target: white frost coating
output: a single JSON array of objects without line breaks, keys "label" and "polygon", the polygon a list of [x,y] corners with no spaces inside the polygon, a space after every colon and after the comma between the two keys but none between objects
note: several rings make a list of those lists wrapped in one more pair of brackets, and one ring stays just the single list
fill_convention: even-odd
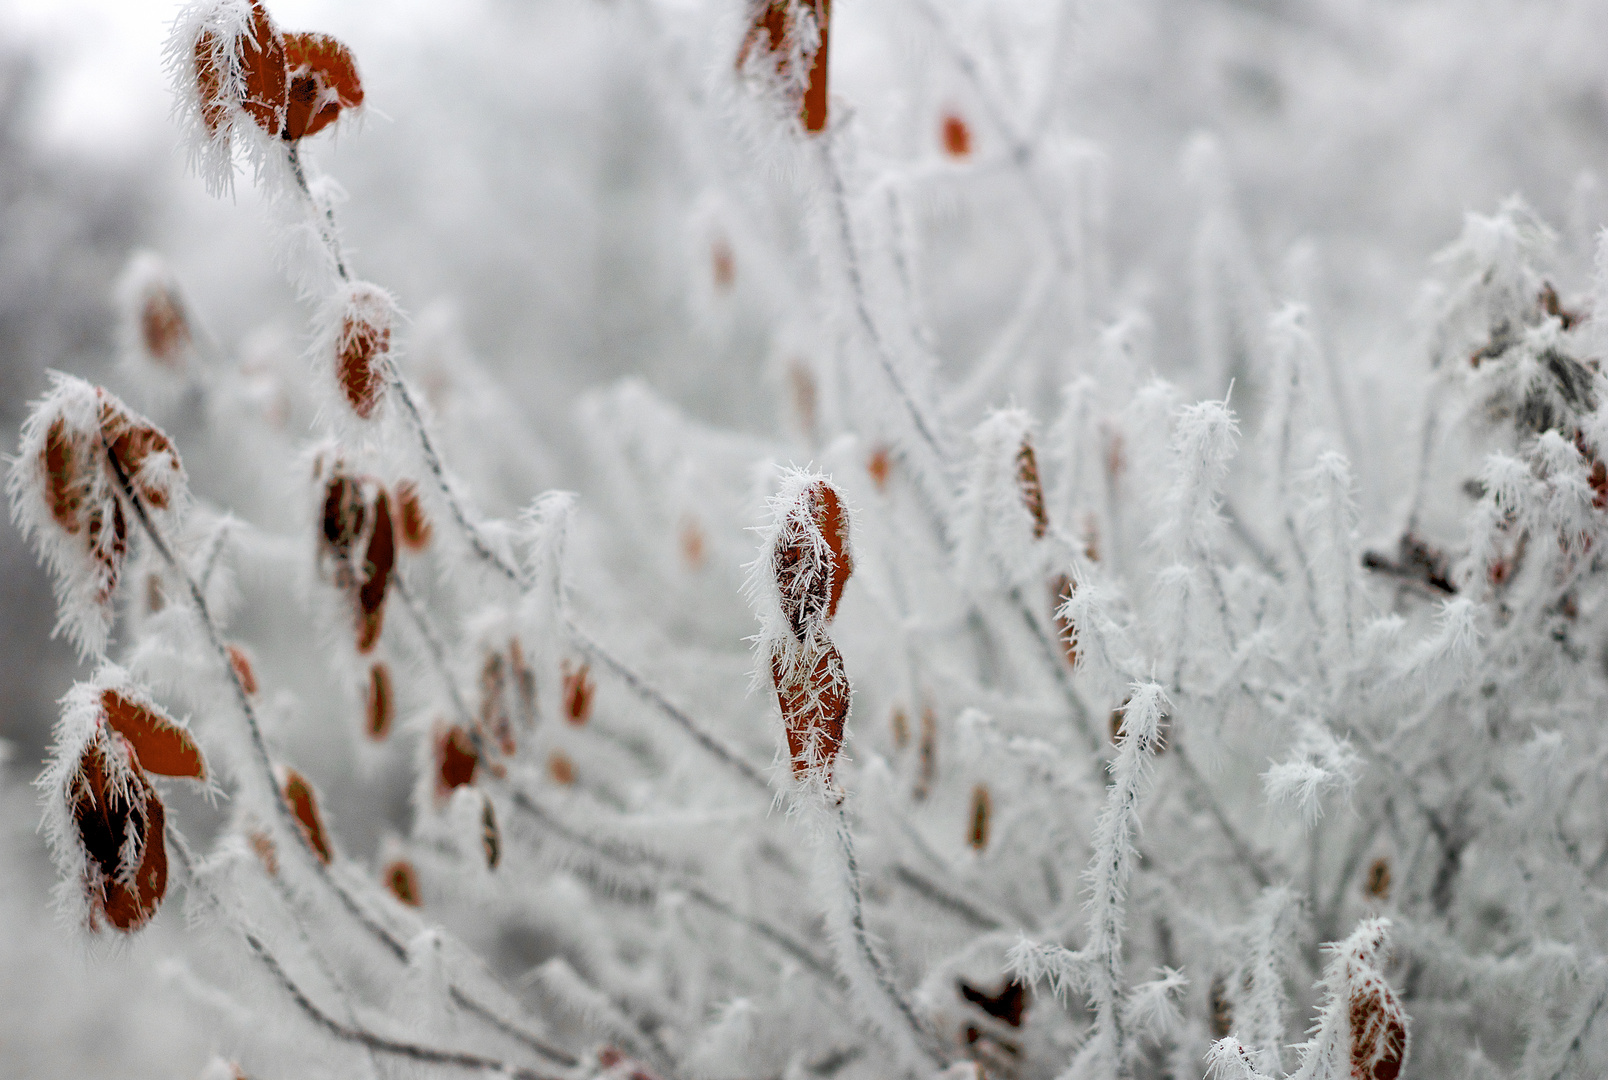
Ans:
[{"label": "white frost coating", "polygon": [[1264,789],[1272,805],[1287,807],[1299,813],[1307,828],[1311,828],[1322,814],[1324,797],[1336,792],[1349,799],[1362,764],[1361,759],[1347,742],[1337,738],[1320,722],[1310,718],[1298,721],[1296,743],[1290,758],[1274,765],[1262,774]]},{"label": "white frost coating", "polygon": [[958,510],[957,564],[961,580],[1003,581],[1012,586],[1023,586],[1042,575],[1045,558],[1043,536],[1027,499],[1037,498],[1042,509],[1044,488],[1035,464],[1031,478],[1034,494],[1029,497],[1024,486],[1024,448],[1032,455],[1032,419],[1025,411],[1014,409],[997,410],[972,431],[974,451]]},{"label": "white frost coating", "polygon": [[1226,402],[1209,401],[1183,407],[1178,411],[1171,445],[1173,462],[1172,483],[1167,493],[1167,514],[1156,535],[1157,544],[1177,557],[1203,555],[1218,543],[1224,526],[1219,510],[1222,489],[1235,449],[1237,426]]}]

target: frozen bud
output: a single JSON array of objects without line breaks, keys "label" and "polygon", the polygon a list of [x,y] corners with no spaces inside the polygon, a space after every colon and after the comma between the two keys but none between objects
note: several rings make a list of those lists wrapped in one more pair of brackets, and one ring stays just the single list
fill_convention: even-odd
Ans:
[{"label": "frozen bud", "polygon": [[379,639],[383,625],[385,598],[396,555],[391,512],[387,493],[381,488],[376,495],[371,515],[373,524],[366,549],[356,594],[357,646],[359,653],[365,654],[373,650]]},{"label": "frozen bud", "polygon": [[288,77],[288,91],[284,138],[294,140],[315,134],[335,121],[343,109],[355,109],[362,105],[364,94],[353,56],[347,46],[330,36],[322,33],[287,33],[283,37]]},{"label": "frozen bud", "polygon": [[908,719],[904,708],[896,706],[892,711],[891,720],[893,743],[895,748],[901,750],[908,745],[910,736]]},{"label": "frozen bud", "polygon": [[548,772],[553,781],[561,786],[570,786],[575,782],[576,776],[575,768],[571,759],[561,751],[554,750],[550,755],[548,761]]},{"label": "frozen bud", "polygon": [[1378,969],[1378,959],[1387,941],[1388,919],[1364,919],[1346,940],[1324,947],[1330,957],[1324,973],[1325,1002],[1312,1040],[1303,1046],[1302,1073],[1351,1077],[1355,1080],[1397,1080],[1409,1053],[1408,1017],[1394,992]]},{"label": "frozen bud", "polygon": [[892,468],[891,452],[887,444],[878,444],[873,449],[868,459],[867,466],[868,473],[879,492],[885,492]]},{"label": "frozen bud", "polygon": [[1356,982],[1349,999],[1349,1018],[1351,1030],[1351,1076],[1365,1080],[1396,1080],[1404,1063],[1408,1042],[1406,1017],[1392,990],[1377,972],[1371,971]]},{"label": "frozen bud", "polygon": [[397,503],[397,524],[402,546],[410,551],[417,552],[427,548],[433,536],[433,526],[424,510],[416,482],[405,480],[396,485],[395,492]]},{"label": "frozen bud", "polygon": [[434,740],[435,801],[438,806],[444,804],[456,788],[472,784],[481,761],[470,734],[459,725],[440,729]]},{"label": "frozen bud", "polygon": [[301,832],[309,847],[321,862],[328,864],[332,862],[333,854],[328,835],[320,813],[315,792],[310,783],[297,771],[288,767],[276,767],[280,777],[281,793],[297,822]]},{"label": "frozen bud", "polygon": [[121,277],[117,291],[124,327],[122,332],[126,354],[148,367],[176,375],[185,372],[194,350],[194,337],[187,312],[176,281],[160,259],[149,253],[140,253],[133,257]]},{"label": "frozen bud", "polygon": [[968,843],[976,851],[983,851],[989,843],[992,811],[992,801],[987,785],[979,784],[974,787],[971,799],[968,827]]},{"label": "frozen bud", "polygon": [[1016,454],[1016,479],[1023,503],[1033,519],[1033,537],[1041,540],[1046,534],[1049,524],[1045,508],[1044,495],[1035,454],[1031,442],[1024,438]]},{"label": "frozen bud", "polygon": [[422,901],[416,872],[410,861],[399,859],[389,863],[382,872],[382,878],[386,887],[399,902],[409,907],[421,907]]},{"label": "frozen bud", "polygon": [[370,669],[365,698],[365,731],[369,738],[378,741],[384,740],[390,731],[395,715],[395,701],[390,672],[386,664],[377,661]]},{"label": "frozen bud", "polygon": [[961,159],[969,156],[971,152],[971,134],[968,126],[960,116],[952,112],[944,115],[941,122],[940,138],[945,154],[952,158]]},{"label": "frozen bud", "polygon": [[573,668],[566,659],[561,665],[564,709],[566,717],[570,723],[579,726],[585,724],[590,715],[595,691],[595,686],[590,677],[588,664],[583,663]]},{"label": "frozen bud", "polygon": [[258,690],[258,685],[252,664],[248,654],[239,646],[231,644],[227,648],[231,668],[242,692],[249,696],[254,696]]},{"label": "frozen bud", "polygon": [[482,847],[488,869],[495,870],[500,863],[501,851],[501,839],[492,802],[489,797],[482,794],[481,833]]},{"label": "frozen bud", "polygon": [[688,569],[695,572],[702,568],[706,559],[706,543],[703,531],[697,519],[690,516],[683,521],[680,533],[680,545],[682,560]]},{"label": "frozen bud", "polygon": [[793,774],[800,779],[814,773],[829,782],[836,757],[841,747],[850,701],[851,688],[839,653],[828,641],[818,645],[776,651],[771,659],[772,675],[783,720]]},{"label": "frozen bud", "polygon": [[854,565],[849,548],[849,515],[835,487],[822,477],[791,493],[792,498],[777,497],[778,512],[770,561],[781,609],[794,638],[801,643],[824,633],[825,625],[832,620]]},{"label": "frozen bud", "polygon": [[389,293],[375,285],[363,282],[353,282],[342,287],[325,310],[318,351],[321,355],[321,363],[328,363],[343,403],[361,420],[372,419],[381,402],[390,373],[390,356],[393,328],[398,318],[395,302]]},{"label": "frozen bud", "polygon": [[1388,899],[1392,882],[1391,867],[1388,858],[1380,857],[1372,861],[1368,868],[1364,882],[1364,893],[1374,900],[1383,901]]}]

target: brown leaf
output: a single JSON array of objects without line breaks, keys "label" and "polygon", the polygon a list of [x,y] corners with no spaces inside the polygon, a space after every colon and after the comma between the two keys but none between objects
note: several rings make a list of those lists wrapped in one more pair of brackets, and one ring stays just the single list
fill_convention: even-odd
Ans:
[{"label": "brown leaf", "polygon": [[108,688],[102,692],[101,707],[107,723],[124,738],[136,753],[140,766],[147,771],[160,775],[206,780],[206,768],[200,749],[187,731],[153,708],[137,703],[115,689]]},{"label": "brown leaf", "polygon": [[353,547],[365,528],[367,516],[367,509],[357,484],[352,477],[337,471],[326,484],[322,515],[322,538],[325,549],[340,563],[348,562]]},{"label": "brown leaf", "polygon": [[388,864],[381,873],[387,888],[399,902],[411,907],[420,907],[422,903],[416,872],[410,861],[399,859]]},{"label": "brown leaf", "polygon": [[398,505],[398,530],[403,547],[410,551],[421,551],[428,547],[433,535],[433,527],[423,508],[417,486],[413,480],[403,480],[394,489]]},{"label": "brown leaf", "polygon": [[89,464],[86,460],[90,451],[78,432],[69,434],[64,417],[58,416],[48,429],[41,459],[46,478],[45,497],[53,519],[67,534],[76,535],[83,525],[81,516],[87,494]]},{"label": "brown leaf", "polygon": [[570,786],[575,782],[576,774],[574,765],[570,758],[561,751],[554,750],[549,756],[548,763],[548,772],[552,779],[561,786]]},{"label": "brown leaf", "polygon": [[247,839],[249,844],[261,863],[266,873],[270,876],[278,876],[278,867],[277,849],[270,834],[265,829],[255,829],[249,833]]},{"label": "brown leaf", "polygon": [[458,725],[439,731],[435,741],[435,767],[436,781],[435,796],[437,803],[444,802],[454,789],[473,783],[480,761],[472,740],[467,731]]},{"label": "brown leaf", "polygon": [[140,312],[140,333],[146,354],[159,365],[175,370],[181,367],[184,359],[192,344],[192,335],[181,304],[164,285],[157,285],[145,296]]},{"label": "brown leaf", "polygon": [[1370,972],[1354,990],[1349,1005],[1351,1036],[1351,1075],[1354,1080],[1396,1080],[1404,1063],[1408,1037],[1404,1013],[1392,990],[1378,974]]},{"label": "brown leaf", "polygon": [[565,715],[569,722],[577,726],[584,725],[589,717],[592,708],[595,686],[589,675],[589,664],[583,663],[573,669],[567,660],[561,664]]},{"label": "brown leaf", "polygon": [[1030,442],[1024,439],[1016,455],[1017,483],[1024,505],[1032,516],[1034,523],[1033,534],[1035,539],[1041,539],[1046,535],[1049,525],[1045,507],[1044,494],[1034,451]]},{"label": "brown leaf", "polygon": [[285,768],[282,793],[298,822],[304,836],[317,857],[325,864],[331,863],[333,856],[325,827],[322,821],[314,791],[309,782],[297,770]]},{"label": "brown leaf", "polygon": [[366,733],[372,740],[379,741],[386,739],[394,719],[395,705],[391,678],[387,665],[381,662],[371,665],[365,703]]},{"label": "brown leaf", "polygon": [[[796,638],[803,643],[812,631],[832,620],[853,567],[849,545],[849,516],[834,487],[822,480],[810,485],[780,524],[773,560],[773,570],[783,612]],[[817,529],[827,548],[825,561],[813,535]]]},{"label": "brown leaf", "polygon": [[92,929],[103,916],[112,927],[127,932],[137,930],[150,919],[165,894],[167,869],[164,837],[165,811],[127,741],[113,731],[95,735],[82,749],[77,768],[67,781],[66,797],[79,840],[86,855],[83,884],[90,907]]},{"label": "brown leaf", "polygon": [[152,424],[103,396],[100,413],[101,436],[109,452],[116,461],[124,476],[147,503],[160,510],[168,506],[168,493],[166,487],[141,477],[140,473],[147,460],[154,454],[166,454],[176,466],[179,459],[176,451],[168,437]]},{"label": "brown leaf", "polygon": [[256,124],[271,136],[278,136],[282,130],[287,101],[287,74],[285,43],[260,0],[251,0],[252,18],[250,32],[236,40],[236,54],[244,76],[245,94],[240,104]]},{"label": "brown leaf", "polygon": [[283,35],[289,80],[285,138],[294,140],[315,134],[336,120],[342,110],[361,106],[365,95],[351,52],[343,43],[326,34],[302,32]]},{"label": "brown leaf", "polygon": [[969,128],[961,117],[953,113],[946,113],[942,119],[941,126],[941,141],[945,152],[948,156],[959,159],[969,156],[971,149],[971,136]]},{"label": "brown leaf", "polygon": [[387,493],[381,488],[373,505],[373,527],[366,550],[363,581],[358,590],[358,629],[357,646],[359,653],[369,653],[378,641],[383,625],[385,595],[395,560],[395,546],[392,520]]},{"label": "brown leaf", "polygon": [[797,9],[809,8],[819,31],[819,44],[809,62],[811,67],[806,75],[790,71],[793,40],[798,30],[793,0],[750,0],[750,25],[737,55],[736,66],[740,70],[746,66],[756,46],[765,50],[769,67],[782,76],[786,84],[805,83],[797,101],[798,115],[806,131],[814,133],[824,130],[828,121],[828,46],[831,0],[796,0]]},{"label": "brown leaf", "polygon": [[240,647],[230,644],[227,648],[231,666],[237,678],[244,693],[249,696],[255,695],[259,689],[252,664],[247,653]]},{"label": "brown leaf", "polygon": [[384,386],[383,360],[390,348],[391,329],[389,325],[372,322],[350,312],[344,317],[337,345],[336,375],[348,404],[361,419],[368,419],[378,405]]}]

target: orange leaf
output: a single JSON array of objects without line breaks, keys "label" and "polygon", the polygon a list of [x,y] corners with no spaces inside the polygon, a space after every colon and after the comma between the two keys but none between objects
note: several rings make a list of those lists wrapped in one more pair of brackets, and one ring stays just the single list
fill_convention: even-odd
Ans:
[{"label": "orange leaf", "polygon": [[108,725],[124,737],[134,750],[142,768],[158,775],[206,780],[205,764],[200,750],[187,731],[162,714],[131,700],[116,690],[109,688],[102,692],[101,705]]},{"label": "orange leaf", "polygon": [[410,480],[404,480],[397,485],[395,492],[398,503],[398,526],[402,545],[408,550],[417,552],[426,548],[433,536],[433,527],[423,508],[416,484]]},{"label": "orange leaf", "polygon": [[419,907],[422,903],[415,869],[409,861],[399,859],[388,864],[382,872],[383,879],[387,887],[400,903],[412,907]]},{"label": "orange leaf", "polygon": [[369,737],[377,741],[385,739],[393,722],[395,711],[394,694],[388,668],[383,662],[371,665],[369,685],[366,697],[366,731]]}]

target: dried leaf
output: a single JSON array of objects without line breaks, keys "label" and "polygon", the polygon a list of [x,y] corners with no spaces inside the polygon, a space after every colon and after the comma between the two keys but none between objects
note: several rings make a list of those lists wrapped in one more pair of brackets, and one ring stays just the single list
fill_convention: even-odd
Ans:
[{"label": "dried leaf", "polygon": [[360,653],[370,653],[378,641],[383,627],[384,601],[395,559],[395,548],[392,518],[387,494],[382,488],[376,496],[372,510],[373,527],[366,551],[362,582],[357,593],[357,648]]},{"label": "dried leaf", "polygon": [[391,678],[387,665],[381,662],[371,665],[365,703],[366,733],[372,740],[379,741],[386,739],[394,720],[395,704]]},{"label": "dried leaf", "polygon": [[342,110],[359,107],[365,97],[351,52],[343,43],[324,33],[288,33],[283,36],[289,81],[285,133],[285,138],[294,140],[315,134],[335,121]]},{"label": "dried leaf", "polygon": [[395,492],[397,501],[398,530],[403,547],[410,551],[418,552],[428,547],[433,535],[433,527],[423,508],[417,486],[413,480],[405,480],[396,485]]},{"label": "dried leaf", "polygon": [[115,689],[105,689],[101,696],[101,707],[108,725],[125,739],[135,752],[140,766],[145,770],[159,775],[206,780],[206,770],[201,751],[188,732],[153,707],[134,701]]},{"label": "dried leaf", "polygon": [[300,773],[293,769],[285,768],[283,773],[282,792],[308,843],[318,858],[325,864],[331,863],[333,855],[312,786]]},{"label": "dried leaf", "polygon": [[841,747],[845,722],[849,708],[851,688],[840,655],[830,643],[801,650],[789,661],[780,651],[772,655],[772,674],[783,718],[793,774],[800,777],[818,769],[829,781],[835,759]]},{"label": "dried leaf", "polygon": [[244,693],[249,696],[254,696],[258,690],[258,685],[252,664],[247,653],[237,645],[229,644],[227,649],[232,669]]},{"label": "dried leaf", "polygon": [[1036,460],[1036,455],[1030,442],[1024,439],[1016,455],[1016,481],[1024,504],[1034,520],[1033,533],[1035,539],[1041,539],[1046,535],[1049,525],[1045,507],[1043,489]]},{"label": "dried leaf", "polygon": [[589,675],[589,664],[583,663],[573,669],[567,660],[561,664],[565,715],[570,723],[579,726],[585,724],[591,713],[595,687]]},{"label": "dried leaf", "polygon": [[481,819],[482,843],[488,869],[495,870],[500,862],[501,848],[500,835],[492,803],[489,797],[482,796],[483,806]]},{"label": "dried leaf", "polygon": [[959,159],[969,156],[971,152],[971,134],[969,128],[961,117],[953,113],[945,113],[941,123],[941,140],[944,151],[948,156]]},{"label": "dried leaf", "polygon": [[435,740],[435,770],[436,780],[435,797],[438,804],[443,803],[455,788],[472,784],[480,762],[472,740],[468,732],[458,725],[439,731]]}]

